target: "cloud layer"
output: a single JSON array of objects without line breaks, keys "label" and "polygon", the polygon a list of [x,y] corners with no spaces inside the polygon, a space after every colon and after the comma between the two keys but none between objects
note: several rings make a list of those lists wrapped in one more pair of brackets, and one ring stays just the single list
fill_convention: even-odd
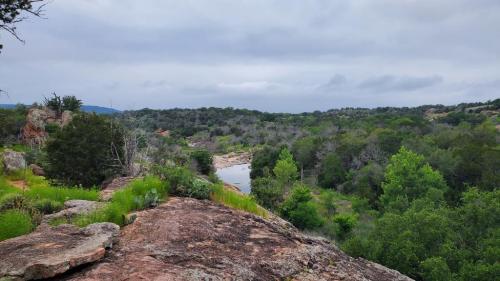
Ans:
[{"label": "cloud layer", "polygon": [[23,45],[4,34],[0,35],[6,47],[0,56],[0,87],[10,92],[10,99],[0,96],[0,102],[33,102],[52,92],[77,95],[89,104],[111,105],[121,109],[220,106],[243,107],[262,110],[296,112],[350,106],[403,106],[436,103],[446,104],[491,99],[500,96],[497,86],[500,79],[500,16],[500,2],[496,0],[402,0],[358,1],[314,0],[310,1],[286,0],[141,1],[123,0],[55,0],[47,7],[46,20],[33,19],[20,25],[18,30],[27,43]]}]

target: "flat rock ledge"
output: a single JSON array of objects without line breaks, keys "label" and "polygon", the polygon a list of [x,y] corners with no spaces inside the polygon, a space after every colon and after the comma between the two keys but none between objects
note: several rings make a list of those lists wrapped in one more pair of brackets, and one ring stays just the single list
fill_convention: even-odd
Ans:
[{"label": "flat rock ledge", "polygon": [[42,225],[49,223],[51,220],[63,218],[67,219],[69,222],[73,218],[79,215],[82,215],[90,213],[105,206],[105,202],[100,202],[84,200],[69,200],[64,203],[65,208],[59,212],[53,214],[47,215],[43,217]]},{"label": "flat rock ledge", "polygon": [[91,263],[102,259],[105,255],[106,250],[112,247],[115,239],[118,235],[120,230],[118,225],[110,223],[98,223],[82,228],[66,224],[55,227],[41,228],[30,234],[10,239],[0,242],[0,280],[10,280],[8,281],[43,279],[53,277],[83,264]]},{"label": "flat rock ledge", "polygon": [[272,215],[266,219],[207,201],[175,197],[156,208],[138,212],[134,223],[123,228],[116,245],[101,261],[61,277],[56,280],[84,280],[88,281],[107,280],[180,280],[280,280],[321,281],[341,280],[348,281],[389,280],[408,281],[412,280],[398,272],[365,260],[352,258],[344,253],[325,239],[313,237],[303,234],[288,223]]}]

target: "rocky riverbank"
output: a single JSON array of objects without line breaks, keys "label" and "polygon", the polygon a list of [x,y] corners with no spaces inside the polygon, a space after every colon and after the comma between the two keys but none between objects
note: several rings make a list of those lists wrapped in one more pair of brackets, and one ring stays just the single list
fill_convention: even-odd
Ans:
[{"label": "rocky riverbank", "polygon": [[213,159],[213,163],[215,168],[218,169],[226,168],[231,166],[245,164],[250,164],[252,159],[252,153],[250,152],[232,152],[232,153],[221,155],[214,155]]}]

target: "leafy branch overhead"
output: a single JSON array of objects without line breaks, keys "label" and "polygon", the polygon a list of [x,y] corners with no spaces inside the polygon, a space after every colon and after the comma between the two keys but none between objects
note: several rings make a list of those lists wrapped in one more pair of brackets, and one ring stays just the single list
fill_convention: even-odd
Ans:
[{"label": "leafy branch overhead", "polygon": [[[18,40],[24,43],[24,41],[18,34],[16,25],[21,22],[27,19],[31,15],[37,17],[42,17],[43,15],[44,7],[47,5],[46,0],[0,0],[0,30],[3,30],[9,33],[13,36]],[[0,50],[4,47],[0,44]]]}]

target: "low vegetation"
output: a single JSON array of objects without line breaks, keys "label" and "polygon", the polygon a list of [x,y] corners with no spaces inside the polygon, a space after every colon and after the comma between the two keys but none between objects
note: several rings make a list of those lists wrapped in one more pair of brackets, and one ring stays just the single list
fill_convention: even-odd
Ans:
[{"label": "low vegetation", "polygon": [[263,217],[267,217],[267,211],[258,205],[254,199],[250,196],[235,192],[225,188],[221,183],[217,183],[212,185],[210,197],[211,200],[229,207],[241,210],[258,215]]},{"label": "low vegetation", "polygon": [[[153,176],[149,176],[142,179],[138,179],[133,181],[125,188],[114,193],[110,202],[103,208],[87,215],[80,216],[71,221],[66,221],[69,223],[73,223],[79,226],[84,226],[98,222],[112,222],[122,226],[128,223],[127,219],[127,215],[131,212],[148,208],[155,207],[167,198],[169,190],[169,184]],[[61,221],[53,222],[53,224],[61,223]]]},{"label": "low vegetation", "polygon": [[14,237],[26,234],[30,232],[34,229],[35,225],[32,220],[32,217],[26,212],[21,210],[15,209],[11,209],[0,213],[0,241]]},{"label": "low vegetation", "polygon": [[[30,170],[20,171],[8,176],[0,176],[0,240],[6,239],[31,232],[41,221],[43,214],[48,214],[56,212],[62,209],[64,201],[76,199],[97,201],[99,197],[99,192],[95,189],[86,189],[71,187],[60,187],[52,186],[45,178],[33,175]],[[26,191],[11,185],[9,181],[22,180],[26,187]]]}]

